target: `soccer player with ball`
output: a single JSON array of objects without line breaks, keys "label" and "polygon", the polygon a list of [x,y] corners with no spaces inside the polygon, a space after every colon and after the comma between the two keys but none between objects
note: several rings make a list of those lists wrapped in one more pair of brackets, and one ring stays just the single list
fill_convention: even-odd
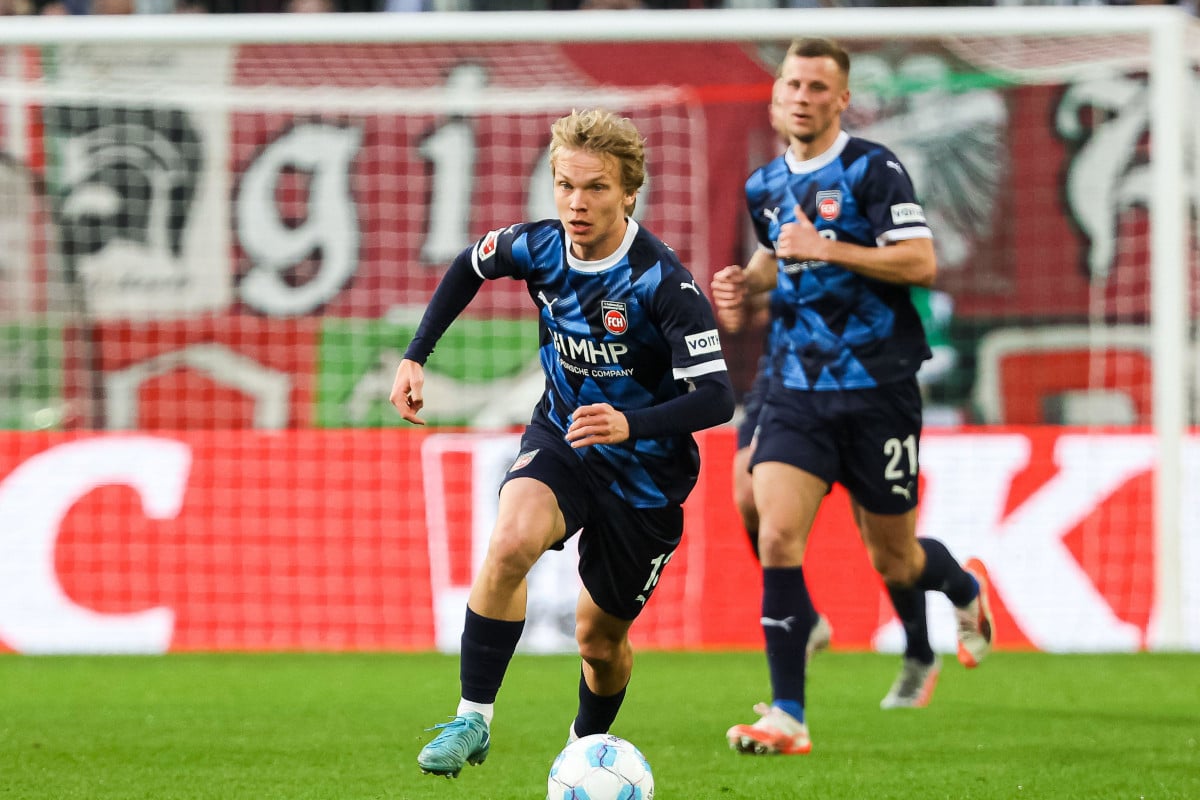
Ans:
[{"label": "soccer player with ball", "polygon": [[[841,129],[841,115],[849,101],[849,55],[832,41],[805,38],[792,43],[780,67],[782,124],[790,141],[787,151],[752,174],[746,184],[747,205],[760,244],[775,259],[753,259],[749,268],[727,267],[714,274],[712,290],[723,316],[738,314],[747,295],[770,291],[770,383],[763,397],[751,466],[754,504],[759,517],[759,555],[763,570],[762,624],[773,694],[772,703],[756,705],[757,722],[732,726],[726,734],[731,747],[749,754],[805,754],[812,746],[805,717],[806,646],[817,617],[803,580],[802,563],[809,532],[822,499],[836,481],[849,491],[854,515],[873,564],[882,577],[903,620],[919,618],[901,603],[931,590],[944,592],[957,609],[959,661],[974,668],[989,652],[993,635],[986,571],[976,560],[962,567],[940,541],[916,537],[919,440],[923,407],[915,373],[931,353],[908,287],[932,285],[937,272],[932,237],[908,175],[898,158],[883,145],[852,137]],[[918,693],[936,678],[936,660],[930,651],[928,663],[906,661],[902,676]]]},{"label": "soccer player with ball", "polygon": [[608,732],[621,706],[633,666],[628,630],[651,596],[682,535],[682,504],[696,482],[700,458],[692,433],[730,420],[734,402],[710,303],[672,250],[630,217],[645,176],[644,141],[631,122],[603,110],[577,111],[554,122],[551,133],[550,160],[558,218],[512,225],[490,233],[455,259],[437,288],[397,371],[390,399],[407,421],[422,425],[424,366],[440,337],[488,279],[511,278],[524,281],[539,313],[540,355],[546,378],[545,390],[522,437],[519,455],[504,477],[490,545],[469,593],[460,656],[461,699],[453,716],[418,754],[418,766],[425,772],[456,777],[465,764],[479,764],[488,756],[494,703],[523,629],[527,596],[526,577],[536,560],[578,532],[581,588],[576,609],[576,637],[582,662],[578,709],[568,738]]}]

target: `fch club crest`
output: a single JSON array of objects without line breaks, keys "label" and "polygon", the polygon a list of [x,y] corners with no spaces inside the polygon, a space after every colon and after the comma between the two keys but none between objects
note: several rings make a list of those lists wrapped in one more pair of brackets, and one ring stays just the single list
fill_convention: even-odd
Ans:
[{"label": "fch club crest", "polygon": [[826,221],[833,221],[839,217],[841,209],[841,190],[828,190],[826,191],[818,191],[816,195],[816,205],[819,216]]},{"label": "fch club crest", "polygon": [[621,335],[627,330],[628,322],[626,304],[622,302],[605,300],[601,302],[603,326],[610,334]]}]

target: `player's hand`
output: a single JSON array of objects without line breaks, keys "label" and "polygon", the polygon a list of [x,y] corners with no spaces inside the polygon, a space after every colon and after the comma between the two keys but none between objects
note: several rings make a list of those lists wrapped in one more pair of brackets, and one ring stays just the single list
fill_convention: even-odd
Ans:
[{"label": "player's hand", "polygon": [[389,399],[392,405],[398,409],[405,420],[418,425],[424,425],[425,421],[416,415],[424,406],[423,395],[424,378],[422,365],[412,360],[403,359],[398,367]]},{"label": "player's hand", "polygon": [[718,324],[725,330],[731,333],[737,333],[745,323],[746,317],[745,303],[747,295],[746,278],[745,272],[740,265],[731,265],[723,268],[714,274],[710,283],[710,291]]},{"label": "player's hand", "polygon": [[615,444],[625,441],[629,438],[629,426],[624,414],[605,402],[578,407],[574,414],[566,435],[567,440],[574,449],[597,444]]},{"label": "player's hand", "polygon": [[821,261],[826,260],[823,254],[829,243],[817,230],[804,213],[800,206],[796,205],[794,209],[796,221],[782,224],[779,237],[775,244],[775,250],[777,257],[793,261]]}]

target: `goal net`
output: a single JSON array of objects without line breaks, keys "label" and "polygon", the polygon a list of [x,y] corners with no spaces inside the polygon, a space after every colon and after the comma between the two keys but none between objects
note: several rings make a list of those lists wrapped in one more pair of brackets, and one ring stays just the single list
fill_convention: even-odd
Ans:
[{"label": "goal net", "polygon": [[[913,290],[935,353],[920,375],[926,398],[922,532],[993,562],[1012,643],[1064,650],[1200,645],[1200,601],[1181,587],[1200,585],[1199,518],[1180,494],[1200,467],[1186,430],[1200,418],[1195,303],[1199,26],[1173,10],[972,9],[968,10],[449,14],[63,20],[17,20],[0,30],[0,516],[0,561],[21,581],[25,622],[0,618],[0,646],[25,651],[245,648],[454,649],[465,595],[495,514],[495,488],[542,388],[535,319],[522,284],[488,283],[428,362],[424,431],[410,429],[387,403],[396,364],[448,262],[492,228],[555,215],[547,154],[551,121],[577,107],[604,106],[631,118],[647,140],[648,180],[636,213],[706,285],[713,271],[754,251],[741,193],[746,174],[781,151],[765,114],[774,70],[792,35],[832,35],[853,54],[852,99],[843,126],[893,149],[912,176],[937,240],[940,278],[932,291]],[[706,470],[688,511],[688,534],[637,634],[651,647],[753,646],[759,634],[714,599],[733,580],[753,599],[757,579],[728,500],[728,430],[705,433]],[[570,553],[538,567],[531,581],[529,650],[573,648]],[[829,511],[813,536],[814,594],[837,592],[839,563],[863,560],[848,518]],[[886,612],[859,598],[842,614],[844,643],[894,647]],[[738,392],[747,389],[761,345],[761,326],[724,340]],[[1070,616],[1108,609],[1098,633],[1071,631]],[[52,479],[82,462],[90,484]],[[1038,611],[1060,604],[1069,610],[1039,628]],[[163,508],[146,508],[151,492],[164,492]]]}]

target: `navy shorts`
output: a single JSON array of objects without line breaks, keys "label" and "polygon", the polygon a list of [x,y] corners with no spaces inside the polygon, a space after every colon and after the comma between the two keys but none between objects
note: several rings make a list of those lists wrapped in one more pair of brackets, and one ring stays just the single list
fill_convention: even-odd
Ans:
[{"label": "navy shorts", "polygon": [[916,378],[869,389],[836,391],[799,391],[772,386],[759,416],[759,432],[751,467],[764,462],[782,462],[804,470],[831,484],[840,482],[863,508],[877,514],[903,514],[918,504],[918,452],[922,421],[922,402]]},{"label": "navy shorts", "polygon": [[549,487],[555,495],[566,522],[566,535],[554,548],[561,549],[564,541],[579,532],[579,574],[583,584],[597,605],[606,612],[621,619],[632,620],[639,615],[655,589],[663,570],[681,541],[683,526],[683,507],[675,505],[658,508],[635,508],[601,484],[559,431],[539,424],[531,424],[521,438],[520,454],[504,477],[504,482],[519,477],[533,478]]},{"label": "navy shorts", "polygon": [[738,451],[748,447],[753,443],[754,434],[757,428],[763,399],[770,381],[769,377],[761,368],[756,374],[750,387],[743,397],[743,417],[737,428],[736,435],[736,444]]}]

